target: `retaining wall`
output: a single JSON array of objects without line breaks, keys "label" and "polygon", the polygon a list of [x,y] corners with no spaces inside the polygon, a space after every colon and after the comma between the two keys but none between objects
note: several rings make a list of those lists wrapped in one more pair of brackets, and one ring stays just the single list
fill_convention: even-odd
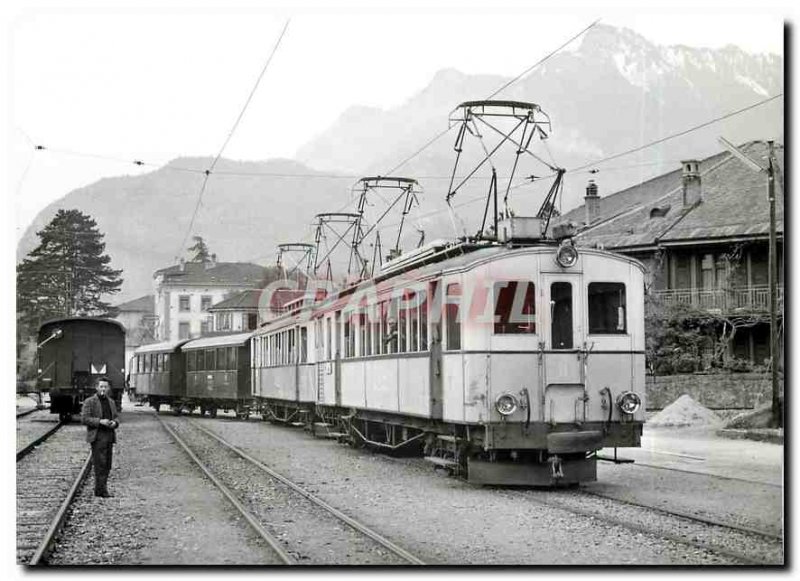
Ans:
[{"label": "retaining wall", "polygon": [[767,402],[771,401],[771,375],[763,373],[732,373],[728,374],[694,374],[663,376],[646,376],[646,409],[659,411],[674,401],[683,394],[687,394],[699,403],[710,409],[751,409]]}]

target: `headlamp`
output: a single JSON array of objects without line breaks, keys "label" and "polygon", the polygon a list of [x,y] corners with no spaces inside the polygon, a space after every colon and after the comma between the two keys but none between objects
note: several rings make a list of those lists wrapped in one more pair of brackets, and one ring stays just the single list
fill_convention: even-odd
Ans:
[{"label": "headlamp", "polygon": [[641,399],[637,394],[627,391],[619,395],[616,401],[617,406],[623,413],[630,414],[634,414],[641,406]]},{"label": "headlamp", "polygon": [[559,248],[556,255],[556,260],[559,265],[564,268],[568,268],[573,266],[577,263],[578,257],[577,249],[571,244],[562,244]]},{"label": "headlamp", "polygon": [[515,395],[508,393],[500,394],[496,399],[495,404],[496,409],[501,415],[506,416],[512,414],[518,407],[518,401]]}]

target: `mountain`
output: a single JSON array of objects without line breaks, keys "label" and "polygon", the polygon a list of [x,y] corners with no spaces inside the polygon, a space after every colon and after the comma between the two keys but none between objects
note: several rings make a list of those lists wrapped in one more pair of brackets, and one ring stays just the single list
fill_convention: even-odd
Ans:
[{"label": "mountain", "polygon": [[[783,139],[783,99],[660,144],[597,166],[594,162],[720,117],[783,91],[783,59],[777,55],[751,55],[731,45],[717,50],[679,46],[658,46],[629,30],[599,24],[586,33],[573,51],[561,51],[495,97],[538,103],[553,121],[547,141],[536,145],[537,156],[553,165],[567,168],[561,211],[580,205],[588,179],[595,179],[602,196],[676,169],[682,159],[703,158],[720,150],[718,135],[739,143],[756,139]],[[338,175],[402,175],[418,178],[422,187],[420,210],[411,212],[404,228],[408,240],[419,240],[418,228],[425,230],[426,239],[477,231],[489,182],[489,163],[453,199],[454,213],[443,203],[456,156],[454,130],[425,146],[435,136],[448,128],[448,115],[460,102],[486,98],[511,79],[494,75],[468,75],[450,68],[438,72],[427,86],[393,109],[352,106],[330,127],[296,152],[296,159],[247,162],[220,160],[208,184],[192,234],[202,235],[221,261],[250,261],[273,264],[275,244],[309,238],[308,226],[317,212],[342,210],[354,178]],[[17,252],[20,259],[37,244],[35,234],[60,208],[77,208],[92,215],[106,235],[113,268],[124,268],[125,285],[119,301],[150,293],[153,271],[176,262],[210,159],[184,158],[148,174],[105,179],[70,193],[41,212],[21,241]],[[511,204],[518,214],[536,212],[550,185],[544,180],[511,190]],[[481,159],[482,151],[471,134],[460,160],[458,176],[462,176]],[[552,173],[535,159],[525,157],[517,168],[517,177]],[[393,244],[399,214],[387,216],[381,233],[384,251]],[[503,154],[496,159],[502,197],[513,159]],[[377,216],[387,200],[373,199],[368,210]],[[485,140],[496,139],[489,128],[482,128]],[[531,53],[530,62],[537,62],[543,55]]]},{"label": "mountain", "polygon": [[[558,53],[495,97],[538,103],[553,120],[547,148],[559,165],[570,170],[720,117],[783,91],[783,59],[775,54],[751,55],[731,45],[719,50],[681,46],[657,46],[633,31],[599,24],[586,33],[575,50]],[[451,69],[438,72],[427,87],[401,105],[381,113],[371,108],[368,116],[360,116],[357,109],[347,110],[331,128],[298,151],[295,158],[313,167],[367,174],[383,173],[424,146],[427,141],[447,127],[447,114],[462,101],[486,98],[510,79],[497,76],[467,75]],[[721,149],[716,140],[720,134],[735,142],[783,137],[783,101],[779,98],[772,103],[658,146],[599,167],[600,173],[592,175],[606,194],[672,169],[682,158],[707,156]],[[453,133],[431,145],[398,172],[406,175],[449,175],[453,165]],[[589,173],[568,174],[563,206],[565,210],[580,203]],[[446,183],[427,181],[425,190],[441,198],[446,192]],[[541,54],[531,54],[531,63],[541,59]],[[359,140],[347,140],[347,135],[359,135]]]},{"label": "mountain", "polygon": [[[76,208],[92,216],[106,237],[106,250],[112,259],[111,267],[123,269],[124,285],[121,293],[112,299],[115,303],[152,293],[153,271],[175,264],[178,256],[186,256],[185,249],[192,244],[191,238],[184,240],[203,181],[203,171],[211,165],[212,158],[179,158],[153,172],[135,176],[107,178],[73,191],[44,209],[26,231],[18,247],[18,260],[23,257],[39,243],[35,233],[51,220],[59,208]],[[291,160],[273,160],[261,162],[240,162],[221,159],[207,184],[192,232],[203,237],[220,262],[253,262],[265,265],[276,264],[276,243],[296,241],[308,235],[307,226],[320,209],[336,210],[348,201],[348,187],[353,179],[318,179],[319,172]]]}]

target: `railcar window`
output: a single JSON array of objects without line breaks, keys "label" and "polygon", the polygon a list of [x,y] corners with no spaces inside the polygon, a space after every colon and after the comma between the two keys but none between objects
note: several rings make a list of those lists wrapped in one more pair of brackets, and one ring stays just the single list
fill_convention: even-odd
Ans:
[{"label": "railcar window", "polygon": [[424,300],[420,306],[419,317],[420,336],[419,349],[421,351],[426,351],[428,348],[428,332],[427,323],[428,319],[427,312],[429,302],[426,294]]},{"label": "railcar window", "polygon": [[327,360],[332,359],[332,323],[331,318],[326,318],[325,323],[325,355]]},{"label": "railcar window", "polygon": [[217,362],[216,369],[221,370],[228,370],[227,352],[227,348],[219,348],[216,350],[216,354]]},{"label": "railcar window", "polygon": [[445,309],[445,323],[447,335],[447,350],[461,350],[461,327],[460,312],[461,288],[460,282],[447,285],[446,291],[447,301]]},{"label": "railcar window", "polygon": [[416,303],[417,300],[416,293],[413,292],[409,295],[408,300],[411,306],[408,311],[409,325],[409,351],[414,352],[418,351],[419,347],[419,307]]},{"label": "railcar window", "polygon": [[165,373],[170,371],[170,366],[171,354],[164,354],[164,369]]},{"label": "railcar window", "polygon": [[353,318],[350,313],[346,313],[344,321],[344,333],[345,337],[344,352],[343,356],[346,358],[350,358],[354,356],[355,340],[355,327]]},{"label": "railcar window", "polygon": [[205,363],[206,361],[206,370],[216,370],[216,354],[214,349],[210,349],[206,351]]},{"label": "railcar window", "polygon": [[397,352],[402,353],[408,351],[408,319],[409,309],[404,307],[405,308],[399,308],[398,315],[398,333]]},{"label": "railcar window", "polygon": [[143,356],[143,370],[145,373],[149,372],[149,362],[150,354],[146,354],[144,355]]},{"label": "railcar window", "polygon": [[593,282],[588,285],[589,334],[623,334],[627,333],[626,314],[626,291],[624,283],[601,282]]},{"label": "railcar window", "polygon": [[536,334],[535,317],[535,294],[534,283],[527,281],[503,281],[494,283],[494,298],[495,302],[494,317],[494,334]]},{"label": "railcar window", "polygon": [[300,363],[307,363],[308,347],[308,340],[307,335],[308,329],[305,327],[300,327]]},{"label": "railcar window", "polygon": [[567,282],[554,282],[551,286],[551,340],[553,349],[569,349],[573,348],[572,297],[572,285]]},{"label": "railcar window", "polygon": [[158,372],[162,372],[163,370],[163,354],[156,354],[155,365],[155,371]]},{"label": "railcar window", "polygon": [[295,340],[295,330],[288,330],[288,340],[289,348],[288,359],[287,364],[293,364],[297,362],[297,352]]},{"label": "railcar window", "polygon": [[398,352],[398,338],[399,334],[398,313],[398,298],[394,298],[389,303],[389,312],[387,316],[387,328],[385,341],[387,341],[387,353],[393,354]]},{"label": "railcar window", "polygon": [[205,361],[205,352],[201,350],[197,351],[197,371],[203,371],[207,369]]},{"label": "railcar window", "polygon": [[379,346],[379,354],[388,354],[387,336],[388,330],[388,301],[384,301],[379,304],[380,339]]},{"label": "railcar window", "polygon": [[187,367],[187,371],[192,372],[197,371],[197,359],[196,352],[192,351],[188,351],[186,354]]},{"label": "railcar window", "polygon": [[228,347],[228,368],[231,370],[237,370],[237,347]]},{"label": "railcar window", "polygon": [[372,355],[372,321],[369,320],[369,315],[366,313],[361,313],[361,324],[364,331],[364,355]]},{"label": "railcar window", "polygon": [[335,316],[335,323],[334,334],[336,345],[334,352],[337,356],[341,356],[342,347],[341,349],[343,334],[342,336],[342,332],[341,311],[336,311]]}]

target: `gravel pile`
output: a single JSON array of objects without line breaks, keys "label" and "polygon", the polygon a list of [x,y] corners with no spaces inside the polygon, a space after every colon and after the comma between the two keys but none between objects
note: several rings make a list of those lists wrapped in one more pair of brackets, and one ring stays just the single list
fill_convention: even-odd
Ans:
[{"label": "gravel pile", "polygon": [[688,395],[684,394],[647,421],[647,425],[653,427],[698,427],[705,426],[714,427],[722,425],[723,420],[712,411],[698,403]]},{"label": "gravel pile", "polygon": [[200,473],[150,413],[130,412],[123,414],[109,484],[113,498],[94,498],[92,475],[87,481],[73,507],[50,560],[50,565],[138,565],[271,564],[267,548],[249,529],[219,492]]}]

